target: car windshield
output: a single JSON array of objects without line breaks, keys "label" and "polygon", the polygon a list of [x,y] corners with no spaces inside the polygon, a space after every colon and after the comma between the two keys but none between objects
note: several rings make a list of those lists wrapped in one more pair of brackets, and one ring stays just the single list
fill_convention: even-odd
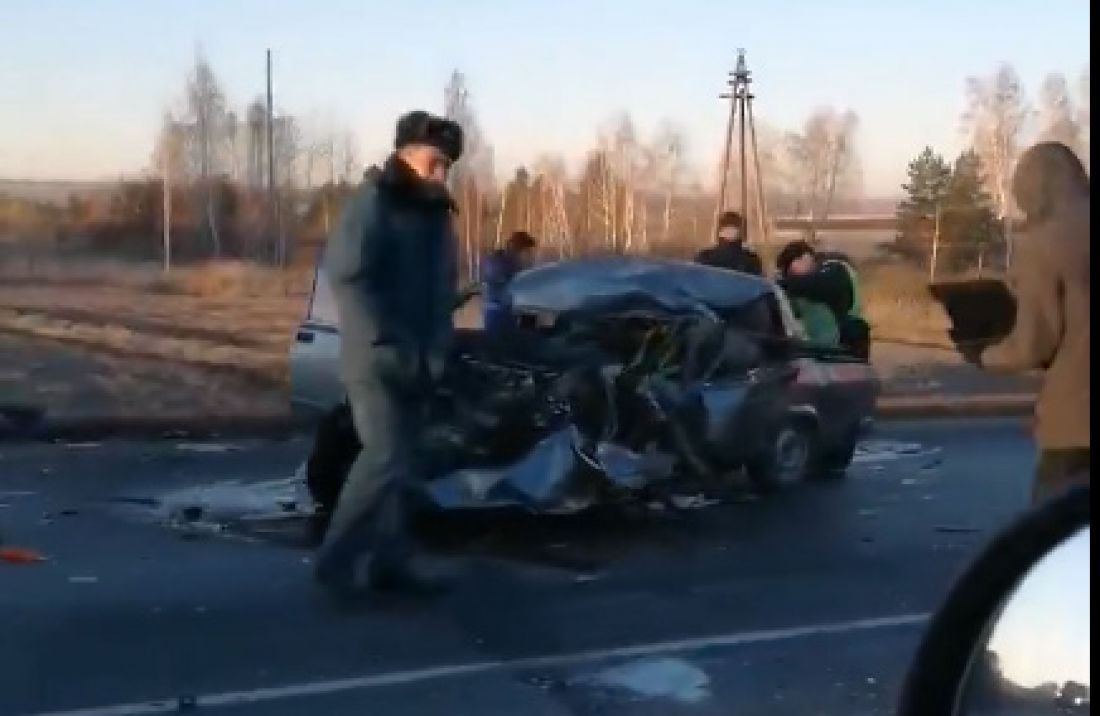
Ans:
[{"label": "car windshield", "polygon": [[[1089,328],[1090,16],[1087,2],[921,3],[520,2],[76,2],[3,0],[0,60],[0,716],[383,714],[822,714],[892,713],[917,643],[962,567],[1015,516],[1089,471]],[[996,659],[1005,680],[1060,698],[1059,664],[1035,664],[1020,641]],[[1076,664],[1065,677],[1079,707],[1082,677]]]}]

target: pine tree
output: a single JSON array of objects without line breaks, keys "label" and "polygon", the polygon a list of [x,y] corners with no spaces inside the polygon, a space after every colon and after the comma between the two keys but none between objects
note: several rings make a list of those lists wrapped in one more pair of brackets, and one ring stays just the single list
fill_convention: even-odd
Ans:
[{"label": "pine tree", "polygon": [[1001,234],[1001,229],[996,217],[992,198],[984,188],[982,165],[979,155],[973,149],[962,153],[956,160],[947,193],[941,228],[941,237],[944,243],[945,253],[950,268],[957,270],[973,267],[982,252],[999,241]]},{"label": "pine tree", "polygon": [[897,248],[905,254],[916,257],[923,257],[930,249],[936,210],[946,200],[951,183],[952,172],[945,160],[930,147],[926,147],[910,164],[907,171],[909,179],[908,183],[901,185],[907,196],[898,206],[896,214],[899,233],[896,238]]}]

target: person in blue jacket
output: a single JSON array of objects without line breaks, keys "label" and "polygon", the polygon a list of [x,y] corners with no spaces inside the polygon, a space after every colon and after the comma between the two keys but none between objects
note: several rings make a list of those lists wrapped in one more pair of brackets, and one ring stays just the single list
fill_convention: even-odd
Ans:
[{"label": "person in blue jacket", "polygon": [[411,592],[436,591],[442,584],[413,559],[405,512],[406,496],[419,468],[420,436],[433,385],[441,378],[454,331],[452,314],[457,296],[457,243],[454,226],[455,205],[445,183],[449,168],[461,156],[463,137],[458,123],[417,110],[398,119],[394,151],[376,176],[366,178],[346,205],[340,221],[330,237],[326,257],[341,336],[341,373],[361,447],[342,487],[315,564],[315,579],[340,596],[355,596],[375,588]]},{"label": "person in blue jacket", "polygon": [[515,323],[508,291],[509,284],[518,273],[530,267],[533,263],[538,244],[534,237],[524,231],[516,231],[509,238],[504,247],[496,250],[487,257],[482,272],[483,326],[489,337],[503,338],[514,327]]}]

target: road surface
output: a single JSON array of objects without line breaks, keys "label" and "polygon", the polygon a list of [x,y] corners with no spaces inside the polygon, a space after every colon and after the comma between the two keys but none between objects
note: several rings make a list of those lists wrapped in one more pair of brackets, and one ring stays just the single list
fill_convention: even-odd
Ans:
[{"label": "road surface", "polygon": [[460,571],[454,592],[434,604],[381,602],[353,613],[336,608],[310,585],[309,551],[294,543],[293,520],[262,522],[248,530],[213,535],[188,522],[186,529],[163,524],[164,509],[208,496],[257,512],[294,508],[270,502],[270,485],[286,486],[306,447],[305,442],[38,444],[0,445],[0,536],[49,555],[40,565],[0,564],[0,714],[113,716],[187,712],[237,716],[305,714],[550,714],[889,714],[923,623],[967,557],[1025,505],[1034,454],[1021,421],[985,420],[886,424],[845,481],[801,485],[753,504],[721,505],[686,511],[537,521],[486,517],[434,526],[429,537]]}]

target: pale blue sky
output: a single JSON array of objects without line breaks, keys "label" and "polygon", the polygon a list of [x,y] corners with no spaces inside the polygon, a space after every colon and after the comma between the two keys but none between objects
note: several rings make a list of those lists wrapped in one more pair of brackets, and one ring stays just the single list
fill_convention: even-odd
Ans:
[{"label": "pale blue sky", "polygon": [[997,653],[1006,678],[1032,689],[1045,682],[1063,683],[1070,680],[1090,685],[1091,595],[1091,530],[1087,527],[1043,558],[1025,578],[1007,604],[992,634],[988,648]]},{"label": "pale blue sky", "polygon": [[1074,85],[1089,56],[1088,0],[926,1],[922,2],[774,0],[752,3],[723,0],[587,0],[422,0],[412,3],[359,0],[0,0],[0,178],[99,178],[140,171],[148,161],[151,142],[165,106],[175,100],[200,42],[234,104],[241,106],[264,89],[264,48],[275,50],[277,106],[322,123],[329,117],[356,130],[364,156],[371,160],[388,146],[396,114],[411,107],[439,108],[444,84],[453,67],[465,71],[483,124],[503,165],[531,159],[543,149],[578,154],[593,141],[598,125],[617,112],[628,110],[645,133],[666,117],[688,131],[692,159],[711,168],[720,147],[725,113],[717,98],[737,46],[745,47],[755,76],[759,120],[783,129],[797,127],[813,108],[827,104],[855,109],[862,119],[860,143],[869,191],[891,194],[903,177],[906,162],[927,142],[948,153],[958,149],[964,79],[1010,60],[1033,92],[1047,71],[1065,71]]}]

